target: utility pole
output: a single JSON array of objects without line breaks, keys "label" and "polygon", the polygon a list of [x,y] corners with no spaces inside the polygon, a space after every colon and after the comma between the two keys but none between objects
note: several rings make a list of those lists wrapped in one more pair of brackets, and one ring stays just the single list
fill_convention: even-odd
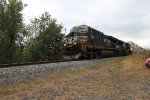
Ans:
[{"label": "utility pole", "polygon": [[65,36],[66,34],[67,29],[65,27],[64,32],[65,30]]}]

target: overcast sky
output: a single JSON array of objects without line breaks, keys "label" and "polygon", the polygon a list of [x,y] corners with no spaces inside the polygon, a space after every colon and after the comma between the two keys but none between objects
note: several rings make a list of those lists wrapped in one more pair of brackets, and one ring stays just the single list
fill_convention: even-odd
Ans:
[{"label": "overcast sky", "polygon": [[21,0],[28,5],[23,11],[25,23],[29,23],[30,19],[32,19],[40,15],[46,11],[50,13],[52,17],[57,19],[59,23],[62,23],[65,29],[66,27],[68,33],[72,27],[76,25],[85,24],[95,28],[100,31],[101,31],[106,34],[109,35],[113,36],[124,41],[132,41],[145,48],[150,48],[150,0]]}]

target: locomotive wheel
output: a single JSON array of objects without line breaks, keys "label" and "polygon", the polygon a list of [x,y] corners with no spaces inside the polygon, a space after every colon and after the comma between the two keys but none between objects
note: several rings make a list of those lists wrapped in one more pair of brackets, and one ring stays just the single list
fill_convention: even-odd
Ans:
[{"label": "locomotive wheel", "polygon": [[87,59],[91,59],[91,54],[87,54]]},{"label": "locomotive wheel", "polygon": [[96,54],[93,54],[93,58],[96,59]]}]

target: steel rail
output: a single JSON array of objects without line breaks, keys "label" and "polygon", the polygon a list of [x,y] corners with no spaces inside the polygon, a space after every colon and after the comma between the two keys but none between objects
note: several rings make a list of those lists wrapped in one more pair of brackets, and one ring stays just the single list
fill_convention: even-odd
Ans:
[{"label": "steel rail", "polygon": [[23,66],[36,65],[43,64],[56,63],[66,62],[75,61],[80,61],[78,60],[70,59],[72,60],[60,60],[46,61],[32,62],[20,63],[16,63],[4,64],[0,64],[0,68],[4,68],[15,67]]}]

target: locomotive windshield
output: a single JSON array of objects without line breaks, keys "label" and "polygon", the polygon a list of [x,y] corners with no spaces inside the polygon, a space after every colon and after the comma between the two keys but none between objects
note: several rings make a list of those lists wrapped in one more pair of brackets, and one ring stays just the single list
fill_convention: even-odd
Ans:
[{"label": "locomotive windshield", "polygon": [[66,34],[67,39],[69,37],[81,36],[85,36],[87,34],[85,33],[74,32],[70,32],[67,36]]},{"label": "locomotive windshield", "polygon": [[81,26],[76,26],[72,28],[70,32],[66,37],[70,37],[79,36],[83,36],[87,35],[88,31],[88,26],[84,25],[79,25]]},{"label": "locomotive windshield", "polygon": [[71,32],[83,33],[87,33],[88,31],[88,26],[84,25],[79,25],[81,26],[76,26],[71,29]]},{"label": "locomotive windshield", "polygon": [[72,37],[76,36],[77,33],[73,32],[69,33],[66,37]]}]

